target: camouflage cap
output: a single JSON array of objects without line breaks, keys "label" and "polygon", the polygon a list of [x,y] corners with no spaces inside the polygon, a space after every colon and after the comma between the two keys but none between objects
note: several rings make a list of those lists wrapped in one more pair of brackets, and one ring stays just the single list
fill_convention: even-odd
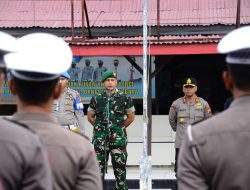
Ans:
[{"label": "camouflage cap", "polygon": [[106,79],[111,78],[116,78],[117,77],[115,72],[113,71],[107,70],[109,71],[107,71],[103,74],[101,82],[104,82]]},{"label": "camouflage cap", "polygon": [[197,80],[194,78],[185,78],[183,81],[183,87],[188,86],[197,86]]}]

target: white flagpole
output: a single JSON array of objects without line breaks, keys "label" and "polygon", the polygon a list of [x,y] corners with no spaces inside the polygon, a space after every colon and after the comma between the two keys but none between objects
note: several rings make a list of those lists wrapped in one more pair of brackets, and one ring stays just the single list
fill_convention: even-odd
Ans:
[{"label": "white flagpole", "polygon": [[[140,190],[150,190],[152,189],[151,168],[151,157],[148,156],[147,145],[148,137],[147,133],[148,121],[148,110],[147,106],[148,88],[148,65],[147,61],[148,53],[148,46],[147,37],[148,33],[147,29],[148,9],[148,0],[144,0],[143,17],[143,154],[140,161]],[[151,92],[152,91],[148,92],[151,93]]]}]

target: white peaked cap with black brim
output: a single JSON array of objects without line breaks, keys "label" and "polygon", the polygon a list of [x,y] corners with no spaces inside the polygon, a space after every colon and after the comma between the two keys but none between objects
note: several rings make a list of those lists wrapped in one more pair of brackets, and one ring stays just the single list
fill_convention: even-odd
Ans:
[{"label": "white peaked cap with black brim", "polygon": [[226,58],[226,62],[230,64],[250,64],[250,26],[246,26],[234,30],[225,35],[219,43],[217,47],[218,52],[224,54],[228,54]]},{"label": "white peaked cap with black brim", "polygon": [[66,70],[68,70],[71,65],[72,59],[73,57],[72,52],[69,46],[65,41],[58,37],[54,35],[45,33],[33,33],[24,36],[17,40],[17,52],[9,53],[4,56],[4,60],[8,69],[10,69],[12,74],[16,77],[24,80],[39,81],[51,80],[60,76],[60,74]]},{"label": "white peaked cap with black brim", "polygon": [[0,31],[0,51],[9,52],[13,52],[17,50],[17,39],[14,37],[4,32]]},{"label": "white peaked cap with black brim", "polygon": [[14,37],[4,32],[0,31],[0,67],[5,67],[4,60],[3,62],[3,57],[6,53],[13,52],[17,50],[17,44],[16,46],[17,41]]}]

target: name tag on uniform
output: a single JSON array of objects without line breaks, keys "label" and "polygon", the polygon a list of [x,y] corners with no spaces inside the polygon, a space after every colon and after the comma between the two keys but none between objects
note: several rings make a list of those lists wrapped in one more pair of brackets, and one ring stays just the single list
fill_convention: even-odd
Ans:
[{"label": "name tag on uniform", "polygon": [[196,109],[202,109],[202,107],[201,103],[196,103]]}]

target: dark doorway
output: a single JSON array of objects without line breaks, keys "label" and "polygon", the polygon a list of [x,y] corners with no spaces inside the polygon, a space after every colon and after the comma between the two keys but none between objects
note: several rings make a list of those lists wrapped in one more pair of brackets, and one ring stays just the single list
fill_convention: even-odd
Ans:
[{"label": "dark doorway", "polygon": [[225,89],[222,78],[222,74],[226,67],[225,59],[223,55],[211,54],[206,55],[187,55],[165,56],[156,56],[156,67],[160,66],[160,64],[167,64],[164,68],[156,77],[156,103],[158,110],[152,111],[157,114],[164,115],[168,114],[170,106],[174,100],[182,96],[183,96],[182,88],[182,84],[183,78],[188,77],[195,77],[198,81],[198,88],[197,95],[205,99],[210,105],[212,109],[213,113],[221,111],[223,107],[224,102],[226,98],[230,96],[230,93]]}]

